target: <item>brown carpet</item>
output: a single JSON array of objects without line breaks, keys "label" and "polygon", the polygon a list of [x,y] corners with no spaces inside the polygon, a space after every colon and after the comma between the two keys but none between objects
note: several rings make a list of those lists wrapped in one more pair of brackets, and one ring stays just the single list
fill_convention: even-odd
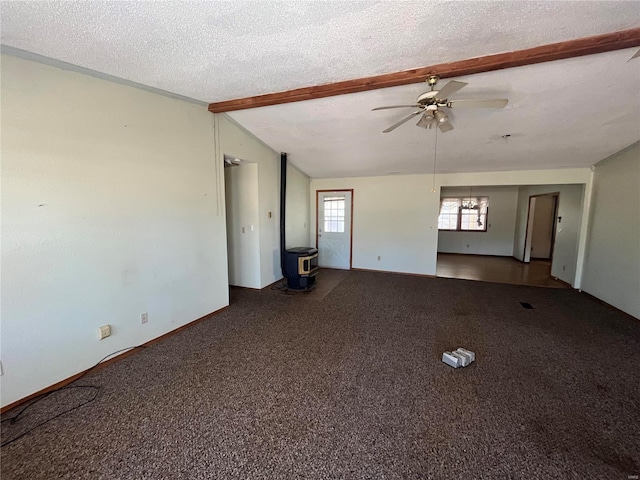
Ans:
[{"label": "brown carpet", "polygon": [[[267,289],[259,292],[233,288],[231,307],[223,313],[81,379],[78,383],[103,387],[96,401],[62,416],[2,449],[2,479],[327,479],[483,479],[566,479],[623,479],[640,474],[640,323],[605,307],[574,291],[354,271],[321,301]],[[84,400],[91,392],[74,390],[55,394],[31,408],[17,424],[3,423],[3,443],[38,422]],[[440,362],[441,352],[460,346],[476,351],[476,362],[465,369],[454,370]],[[529,302],[535,309],[524,309],[519,302]]]}]

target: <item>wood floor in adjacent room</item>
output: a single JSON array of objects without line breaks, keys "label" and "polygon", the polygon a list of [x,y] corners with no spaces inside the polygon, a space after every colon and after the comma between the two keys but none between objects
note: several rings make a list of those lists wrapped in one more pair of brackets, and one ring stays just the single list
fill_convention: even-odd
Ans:
[{"label": "wood floor in adjacent room", "polygon": [[489,282],[557,288],[568,288],[565,284],[554,279],[550,274],[551,266],[551,260],[532,260],[528,265],[511,257],[454,254],[438,253],[436,277],[438,277],[485,281]]}]

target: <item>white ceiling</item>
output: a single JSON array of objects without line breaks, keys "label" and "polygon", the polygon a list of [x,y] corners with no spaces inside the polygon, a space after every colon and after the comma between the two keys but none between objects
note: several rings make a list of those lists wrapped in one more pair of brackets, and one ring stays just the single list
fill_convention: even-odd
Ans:
[{"label": "white ceiling", "polygon": [[[545,1],[540,2],[350,1],[287,1],[97,2],[0,2],[2,44],[205,102],[213,102],[396,71],[637,27],[640,23],[640,4],[636,1],[587,2]],[[439,172],[477,171],[590,165],[640,138],[640,59],[625,63],[635,51],[629,50],[464,77],[470,84],[455,97],[507,96],[511,103],[504,111],[470,110],[452,114],[455,130],[439,137]],[[293,162],[310,175],[321,177],[425,172],[431,168],[433,133],[408,123],[387,135],[379,132],[402,116],[403,110],[371,112],[373,106],[410,102],[426,88],[420,84],[231,113],[233,118],[277,150],[289,152]],[[512,134],[507,144],[499,136]]]},{"label": "white ceiling", "polygon": [[[455,78],[470,83],[453,97],[457,99],[490,97],[509,98],[509,103],[505,109],[479,109],[453,110],[448,113],[455,130],[438,135],[438,172],[444,173],[555,168],[590,166],[640,139],[640,58],[627,62],[637,48]],[[417,117],[389,133],[381,133],[384,129],[415,110],[410,108],[371,112],[371,107],[412,103],[418,95],[429,88],[424,84],[416,84],[341,96],[233,112],[229,115],[275,149],[289,153],[291,161],[312,177],[362,176],[395,173],[427,173],[433,170],[435,131],[416,127]],[[512,136],[506,140],[501,137],[507,134]]]}]

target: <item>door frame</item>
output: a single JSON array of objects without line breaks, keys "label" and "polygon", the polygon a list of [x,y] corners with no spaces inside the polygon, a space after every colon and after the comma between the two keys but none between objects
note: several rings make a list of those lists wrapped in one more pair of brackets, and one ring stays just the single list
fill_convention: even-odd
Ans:
[{"label": "door frame", "polygon": [[319,220],[318,216],[319,204],[319,193],[344,192],[351,192],[350,221],[350,247],[349,266],[349,270],[353,269],[352,268],[353,244],[353,222],[354,200],[354,189],[324,189],[320,190],[316,190],[315,223],[315,248],[318,249],[318,232]]},{"label": "door frame", "polygon": [[[531,259],[529,255],[529,261],[526,261],[527,255],[527,241],[529,238],[530,233],[529,225],[533,219],[531,215],[531,200],[537,198],[537,197],[550,196],[554,197],[553,227],[552,232],[550,256],[549,261],[553,262],[553,255],[555,247],[556,234],[559,205],[560,192],[549,192],[549,193],[530,195],[528,201],[527,221],[525,225],[525,236],[523,256],[523,263],[530,263]],[[534,207],[534,216],[535,214],[535,205]]]}]

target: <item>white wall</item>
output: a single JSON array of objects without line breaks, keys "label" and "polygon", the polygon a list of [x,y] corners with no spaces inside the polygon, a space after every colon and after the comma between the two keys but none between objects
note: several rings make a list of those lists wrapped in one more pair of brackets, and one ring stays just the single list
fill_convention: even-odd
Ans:
[{"label": "white wall", "polygon": [[[472,196],[485,196],[489,197],[487,232],[466,232],[438,231],[438,252],[447,253],[458,253],[505,256],[512,256],[518,192],[517,187],[506,186],[508,187],[476,187],[471,190]],[[466,187],[442,187],[440,197],[454,197],[469,196],[470,189]]]},{"label": "white wall", "polygon": [[309,190],[310,180],[308,176],[289,163],[287,170],[286,214],[285,223],[285,230],[286,248],[300,247],[309,246],[309,237],[310,233],[309,222],[309,215],[310,203]]},{"label": "white wall", "polygon": [[260,288],[260,248],[259,225],[258,172],[258,165],[246,161],[237,166],[224,168],[227,230],[227,242],[230,285],[251,288]]},{"label": "white wall", "polygon": [[532,186],[524,186],[519,189],[513,250],[513,256],[522,261],[523,259],[528,213],[529,197],[533,195],[540,195],[550,193],[559,192],[558,216],[563,218],[561,222],[557,227],[551,270],[551,275],[560,279],[572,285],[577,288],[578,247],[582,229],[584,197],[584,185],[536,185]]},{"label": "white wall", "polygon": [[[316,189],[354,189],[353,267],[358,268],[435,275],[436,267],[438,239],[437,222],[441,187],[500,185],[547,184],[569,184],[584,183],[590,186],[591,172],[588,168],[575,169],[544,170],[450,174],[440,174],[436,176],[436,193],[431,192],[433,175],[418,175],[324,179],[312,179],[310,193],[311,245],[315,245],[315,203]],[[586,220],[581,224],[579,245],[583,244],[586,237]],[[581,264],[581,254],[579,250],[577,263]],[[378,254],[382,260],[377,261]]]},{"label": "white wall", "polygon": [[282,274],[280,266],[279,223],[279,193],[280,155],[236,123],[226,115],[217,115],[220,128],[220,141],[222,153],[233,157],[252,162],[258,164],[258,194],[259,202],[258,221],[260,252],[260,289],[282,278]]},{"label": "white wall", "polygon": [[[408,175],[406,176],[366,177],[338,179],[312,179],[310,196],[311,200],[311,221],[310,244],[315,247],[316,237],[315,227],[316,211],[316,190],[354,189],[353,200],[353,240],[352,267],[357,268],[423,274],[432,274],[435,270],[435,262],[428,247],[429,239],[429,231],[434,229],[437,236],[437,220],[439,205],[439,194],[430,192],[431,186],[427,175]],[[435,242],[431,242],[431,248],[435,251]]]},{"label": "white wall", "polygon": [[592,206],[590,214],[590,226],[588,234],[583,281],[582,286],[583,290],[640,319],[640,142],[635,144],[597,164],[594,175]]},{"label": "white wall", "polygon": [[[222,174],[214,163],[213,117],[204,107],[30,61],[2,55],[2,115],[2,287],[2,361],[5,374],[0,378],[3,406],[86,369],[111,352],[147,341],[228,305],[226,242]],[[112,336],[103,341],[96,339],[99,325],[112,324]],[[148,311],[149,323],[141,325],[140,314]]]}]

